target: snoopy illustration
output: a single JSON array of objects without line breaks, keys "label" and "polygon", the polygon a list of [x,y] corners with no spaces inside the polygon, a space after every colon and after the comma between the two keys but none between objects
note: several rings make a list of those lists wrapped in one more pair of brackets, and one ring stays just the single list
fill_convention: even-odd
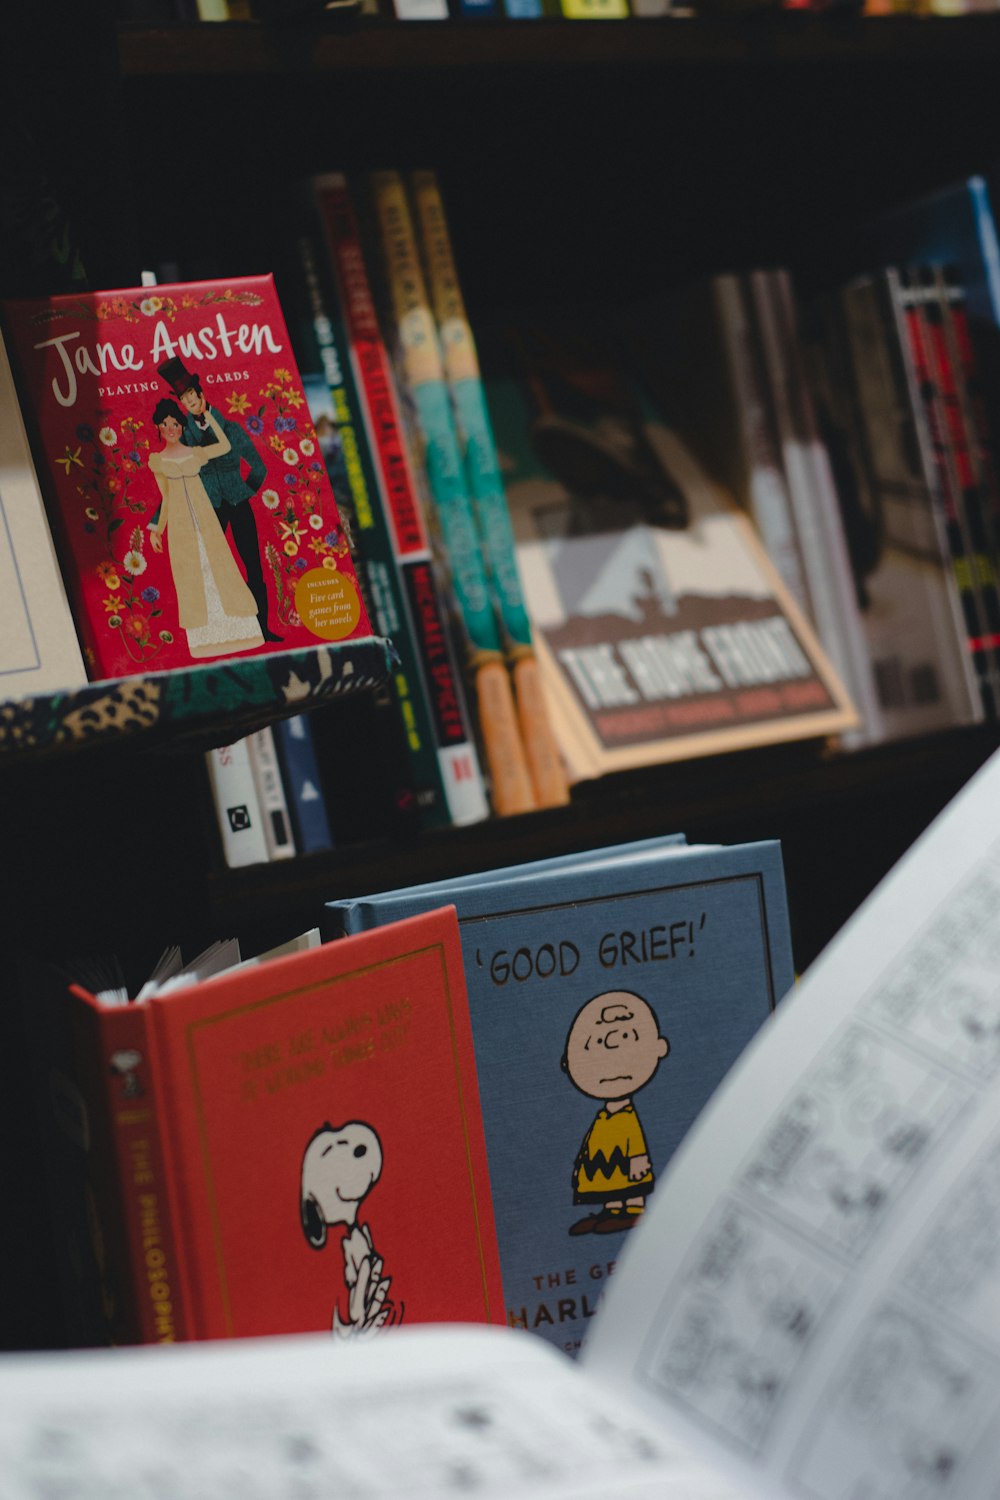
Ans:
[{"label": "snoopy illustration", "polygon": [[348,1291],[348,1320],[344,1322],[335,1303],[332,1322],[335,1337],[370,1337],[389,1324],[401,1322],[402,1313],[387,1296],[392,1278],[382,1276],[383,1260],[375,1251],[369,1226],[357,1224],[359,1206],[381,1175],[383,1158],[380,1140],[374,1129],[364,1122],[352,1121],[337,1127],[325,1122],[308,1141],[302,1160],[300,1198],[301,1223],[308,1243],[318,1251],[326,1246],[330,1226],[343,1225],[344,1280]]},{"label": "snoopy illustration", "polygon": [[134,1049],[117,1049],[111,1056],[109,1062],[110,1071],[123,1080],[123,1093],[126,1098],[140,1097],[145,1091],[137,1071],[143,1060],[142,1053]]}]

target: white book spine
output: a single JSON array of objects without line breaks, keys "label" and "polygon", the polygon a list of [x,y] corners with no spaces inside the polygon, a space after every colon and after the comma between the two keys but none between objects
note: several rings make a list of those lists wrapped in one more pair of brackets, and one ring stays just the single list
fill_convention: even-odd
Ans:
[{"label": "white book spine", "polygon": [[206,753],[206,762],[226,863],[233,868],[267,862],[268,856],[262,812],[250,761],[248,742],[244,739],[227,746],[217,747]]},{"label": "white book spine", "polygon": [[810,603],[786,479],[766,393],[766,384],[743,285],[738,275],[726,274],[715,277],[712,284],[718,328],[730,373],[749,478],[749,495],[752,517],[768,553],[797,604],[808,616]]},{"label": "white book spine", "polygon": [[863,618],[882,708],[886,739],[896,739],[982,718],[982,705],[968,663],[961,612],[954,595],[954,579],[942,553],[929,490],[917,452],[897,321],[884,279],[865,276],[852,282],[826,303],[821,325],[827,384],[833,400],[832,422],[840,431],[842,455],[855,487],[853,498],[855,523],[866,537]]},{"label": "white book spine", "polygon": [[394,9],[396,17],[399,21],[448,20],[448,12],[446,0],[394,0]]},{"label": "white book spine", "polygon": [[249,757],[260,804],[269,859],[276,860],[294,857],[296,849],[287,799],[273,732],[268,725],[248,736]]},{"label": "white book spine", "polygon": [[861,720],[861,729],[843,736],[847,746],[881,741],[884,732],[873,670],[857,598],[856,588],[838,497],[826,449],[816,430],[797,343],[797,318],[790,278],[784,270],[749,272],[748,282],[758,325],[802,559],[809,591],[811,616],[823,644],[853,698]]}]

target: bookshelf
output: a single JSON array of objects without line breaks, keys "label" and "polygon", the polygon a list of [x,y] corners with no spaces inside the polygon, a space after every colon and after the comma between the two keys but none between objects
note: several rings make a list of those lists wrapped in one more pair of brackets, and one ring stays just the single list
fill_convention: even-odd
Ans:
[{"label": "bookshelf", "polygon": [[[808,281],[839,265],[851,224],[879,204],[988,166],[986,141],[998,139],[1000,15],[941,19],[765,14],[622,23],[425,23],[408,28],[350,15],[290,26],[116,26],[110,10],[45,2],[14,15],[4,106],[30,120],[55,189],[79,229],[93,285],[134,285],[142,266],[175,260],[189,276],[255,273],[274,186],[322,168],[436,165],[447,198],[473,324],[497,305],[542,303],[559,295],[584,305],[733,263],[789,262]],[[695,842],[779,837],[784,845],[797,963],[803,969],[935,814],[1000,743],[995,725],[842,757],[810,743],[662,767],[579,787],[569,808],[452,831],[406,836],[348,826],[340,849],[287,864],[231,872],[222,865],[201,757],[203,747],[245,734],[256,719],[211,708],[185,733],[107,734],[85,748],[24,746],[0,757],[0,826],[4,831],[0,934],[8,947],[64,954],[115,949],[141,969],[175,936],[192,948],[231,931],[259,947],[313,921],[324,899],[680,828]],[[36,1201],[28,1092],[13,1002],[3,1007],[5,1177],[12,1201]],[[43,1343],[50,1337],[43,1248],[28,1215],[9,1246],[7,1346]],[[349,797],[373,727],[368,693],[310,698],[321,743]],[[62,45],[52,57],[46,25],[59,25]],[[371,678],[385,668],[383,647],[375,645]]]}]

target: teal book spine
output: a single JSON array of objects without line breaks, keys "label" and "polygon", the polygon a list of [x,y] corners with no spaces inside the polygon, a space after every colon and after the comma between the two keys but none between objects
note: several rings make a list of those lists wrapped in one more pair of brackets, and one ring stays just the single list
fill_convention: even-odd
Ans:
[{"label": "teal book spine", "polygon": [[380,510],[379,555],[399,581],[399,609],[414,649],[419,685],[427,705],[448,805],[454,824],[478,822],[489,816],[488,798],[446,605],[432,556],[391,365],[378,321],[360,229],[345,175],[330,172],[312,178],[311,188],[322,229],[332,305],[343,330],[375,472],[373,503]]},{"label": "teal book spine", "polygon": [[401,723],[401,733],[410,770],[411,794],[400,788],[399,796],[413,795],[421,827],[449,827],[453,821],[443,772],[437,751],[435,725],[422,683],[422,671],[409,612],[397,572],[388,526],[379,502],[377,483],[350,363],[348,345],[326,269],[320,227],[310,204],[304,202],[296,243],[306,319],[296,323],[300,342],[299,362],[322,375],[319,383],[305,385],[321,442],[328,433],[333,442],[329,456],[341,472],[341,482],[351,495],[349,518],[357,548],[360,569],[380,632],[391,640],[398,656],[391,685]]},{"label": "teal book spine", "polygon": [[423,464],[440,537],[467,640],[467,670],[474,692],[480,736],[485,752],[494,811],[503,816],[536,810],[537,806],[503,649],[503,642],[467,482],[436,325],[422,271],[414,223],[403,179],[397,171],[373,173],[372,185],[396,359],[402,383],[414,411]]},{"label": "teal book spine", "polygon": [[487,569],[492,598],[511,675],[520,728],[537,803],[541,807],[564,805],[569,799],[568,781],[549,719],[549,713],[535,655],[531,623],[519,575],[514,532],[475,343],[457,271],[448,224],[436,173],[421,170],[410,175],[411,193],[466,482],[471,499],[479,547]]}]

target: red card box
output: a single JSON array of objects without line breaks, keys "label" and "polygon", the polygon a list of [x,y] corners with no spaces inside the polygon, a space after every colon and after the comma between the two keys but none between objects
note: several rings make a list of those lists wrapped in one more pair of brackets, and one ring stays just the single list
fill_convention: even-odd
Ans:
[{"label": "red card box", "polygon": [[109,679],[250,653],[263,654],[372,634],[271,275],[6,302],[3,308],[16,353],[21,396],[90,676]]}]

